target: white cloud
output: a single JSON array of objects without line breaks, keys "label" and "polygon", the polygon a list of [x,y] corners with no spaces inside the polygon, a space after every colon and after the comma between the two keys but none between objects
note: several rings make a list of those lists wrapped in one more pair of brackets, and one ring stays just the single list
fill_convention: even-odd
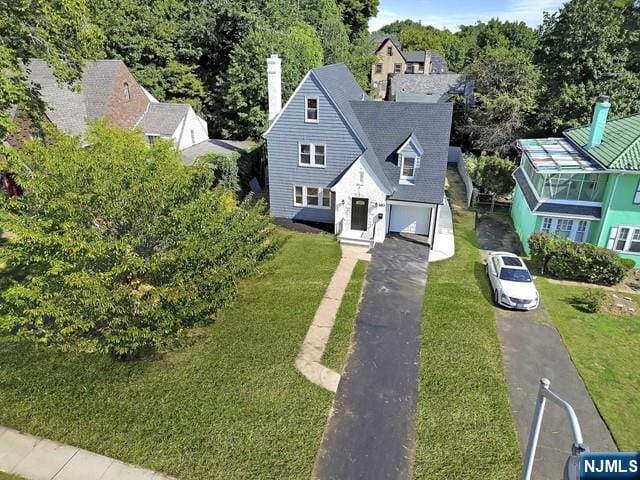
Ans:
[{"label": "white cloud", "polygon": [[[533,27],[541,25],[544,11],[553,12],[557,11],[566,0],[509,0],[508,4],[502,10],[485,10],[458,12],[453,10],[445,15],[414,14],[414,12],[408,12],[404,14],[387,10],[381,9],[376,17],[371,19],[369,23],[369,30],[374,31],[391,22],[408,18],[420,22],[424,25],[431,25],[437,28],[447,28],[452,31],[457,31],[460,25],[471,25],[479,21],[487,21],[492,18],[500,18],[501,20],[522,21]],[[427,13],[430,7],[421,2]]]}]

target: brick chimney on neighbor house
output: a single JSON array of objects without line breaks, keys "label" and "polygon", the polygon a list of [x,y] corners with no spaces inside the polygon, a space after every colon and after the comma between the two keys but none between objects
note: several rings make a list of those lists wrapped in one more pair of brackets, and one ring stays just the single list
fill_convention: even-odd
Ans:
[{"label": "brick chimney on neighbor house", "polygon": [[591,126],[589,137],[586,147],[588,149],[595,147],[601,144],[605,131],[608,114],[611,106],[608,96],[602,95],[598,100],[595,105]]},{"label": "brick chimney on neighbor house", "polygon": [[268,118],[270,124],[280,112],[282,108],[281,79],[281,60],[277,54],[272,54],[267,60],[268,93]]}]

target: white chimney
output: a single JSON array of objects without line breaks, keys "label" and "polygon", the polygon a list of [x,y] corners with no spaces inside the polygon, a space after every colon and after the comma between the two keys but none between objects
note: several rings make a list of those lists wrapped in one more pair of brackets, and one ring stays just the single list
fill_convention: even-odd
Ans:
[{"label": "white chimney", "polygon": [[281,110],[282,106],[281,91],[281,60],[277,54],[272,54],[267,60],[268,92],[268,118],[270,124]]}]

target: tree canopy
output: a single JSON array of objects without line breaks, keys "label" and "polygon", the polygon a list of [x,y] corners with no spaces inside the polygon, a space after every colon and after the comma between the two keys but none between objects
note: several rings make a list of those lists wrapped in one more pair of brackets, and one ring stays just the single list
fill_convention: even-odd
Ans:
[{"label": "tree canopy", "polygon": [[10,111],[15,106],[36,119],[43,113],[44,107],[39,100],[38,92],[27,85],[20,59],[41,58],[51,66],[56,77],[60,82],[73,86],[80,76],[85,60],[99,54],[102,38],[101,31],[90,24],[86,0],[69,0],[62,2],[51,2],[44,0],[0,0],[0,31],[2,35],[0,42],[0,131],[0,138],[15,127],[11,120]]},{"label": "tree canopy", "polygon": [[91,127],[88,134],[89,147],[83,147],[79,139],[53,134],[47,145],[39,141],[28,142],[23,149],[8,149],[5,171],[13,172],[25,191],[22,197],[0,204],[0,217],[3,226],[15,235],[3,247],[2,256],[11,279],[0,291],[0,327],[35,341],[69,350],[110,352],[117,359],[129,359],[168,344],[184,329],[197,323],[211,321],[215,312],[232,301],[238,280],[253,273],[260,262],[272,249],[270,221],[261,204],[236,204],[232,193],[221,187],[211,189],[215,174],[206,166],[185,167],[171,142],[160,140],[149,146],[139,132],[122,131],[100,123]]}]

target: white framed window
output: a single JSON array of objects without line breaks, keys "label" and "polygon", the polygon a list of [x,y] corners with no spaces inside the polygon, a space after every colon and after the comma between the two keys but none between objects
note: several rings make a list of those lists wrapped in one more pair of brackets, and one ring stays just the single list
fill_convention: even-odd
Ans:
[{"label": "white framed window", "polygon": [[305,97],[305,123],[319,123],[319,97]]},{"label": "white framed window", "polygon": [[640,253],[640,227],[634,227],[622,226],[617,228],[617,232],[615,235],[612,247],[613,250],[621,252]]},{"label": "white framed window", "polygon": [[308,143],[299,143],[299,166],[313,167],[324,168],[326,165],[326,145],[319,145]]},{"label": "white framed window", "polygon": [[381,63],[377,63],[375,67],[375,73],[377,74],[381,74],[383,70],[383,64]]},{"label": "white framed window", "polygon": [[388,46],[387,49],[387,55],[392,56],[393,54],[393,48],[390,46]]},{"label": "white framed window", "polygon": [[582,243],[586,241],[589,229],[589,221],[585,220],[578,220],[562,218],[544,217],[541,226],[541,232],[557,236],[561,238],[568,239],[578,243]]},{"label": "white framed window", "polygon": [[402,65],[401,63],[395,63],[394,66],[394,73],[399,74],[401,73]]},{"label": "white framed window", "polygon": [[413,156],[402,155],[402,159],[401,166],[400,181],[408,183],[413,183],[415,179],[415,170],[417,167],[416,162],[416,158]]},{"label": "white framed window", "polygon": [[314,208],[325,208],[323,209],[331,208],[331,190],[328,188],[295,185],[293,193],[294,198],[293,199],[294,206],[300,206]]},{"label": "white framed window", "polygon": [[640,180],[638,183],[634,197],[633,203],[636,204],[640,204]]}]

